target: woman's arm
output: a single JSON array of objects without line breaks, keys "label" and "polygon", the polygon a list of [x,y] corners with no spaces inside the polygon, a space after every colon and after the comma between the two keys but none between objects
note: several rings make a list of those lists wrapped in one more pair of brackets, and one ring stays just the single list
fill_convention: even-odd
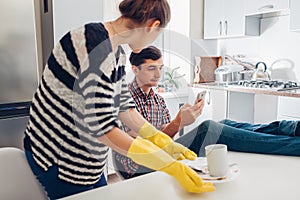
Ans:
[{"label": "woman's arm", "polygon": [[117,152],[123,155],[127,155],[128,150],[132,143],[132,142],[134,139],[130,136],[124,132],[120,129],[115,127],[116,128],[114,128],[106,134],[98,138],[99,141],[108,146]]},{"label": "woman's arm", "polygon": [[[127,155],[127,152],[134,138],[133,138],[120,129],[115,127],[110,131],[106,134],[98,138],[102,143],[110,147],[117,152],[124,155]],[[139,135],[137,134],[142,126],[147,122],[134,108],[131,108],[124,112],[120,112],[119,115],[119,119],[130,128],[132,133],[135,133],[135,137]]]},{"label": "woman's arm", "polygon": [[128,127],[133,131],[137,133],[138,133],[141,127],[147,122],[142,116],[135,108],[131,108],[124,112],[120,112],[119,115],[119,119]]}]

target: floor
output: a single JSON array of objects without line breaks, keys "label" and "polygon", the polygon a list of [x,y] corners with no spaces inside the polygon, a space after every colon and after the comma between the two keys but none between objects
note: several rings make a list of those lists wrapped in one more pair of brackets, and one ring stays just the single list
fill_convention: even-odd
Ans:
[{"label": "floor", "polygon": [[112,184],[117,182],[122,181],[118,176],[117,174],[110,174],[108,177],[108,181],[107,182],[108,184]]}]

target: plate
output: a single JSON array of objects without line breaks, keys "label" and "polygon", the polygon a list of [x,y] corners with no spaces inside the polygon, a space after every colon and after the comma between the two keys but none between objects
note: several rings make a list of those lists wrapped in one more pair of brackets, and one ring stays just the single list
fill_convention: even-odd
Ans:
[{"label": "plate", "polygon": [[228,172],[225,176],[219,177],[213,177],[209,175],[209,173],[207,165],[207,161],[205,157],[199,157],[192,161],[190,160],[183,160],[182,162],[187,165],[193,169],[199,174],[203,181],[207,182],[218,183],[224,183],[232,181],[237,177],[239,173],[239,169],[237,164],[235,163],[233,163],[229,164],[229,167]]}]

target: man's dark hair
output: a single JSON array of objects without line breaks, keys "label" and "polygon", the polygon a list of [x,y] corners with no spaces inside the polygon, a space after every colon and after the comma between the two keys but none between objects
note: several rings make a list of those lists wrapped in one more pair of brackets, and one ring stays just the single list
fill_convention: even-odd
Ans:
[{"label": "man's dark hair", "polygon": [[138,53],[134,53],[132,52],[129,58],[130,63],[133,65],[138,66],[136,67],[140,68],[140,65],[144,63],[146,59],[150,59],[155,61],[156,60],[160,59],[162,56],[161,51],[157,48],[154,46],[149,46]]}]

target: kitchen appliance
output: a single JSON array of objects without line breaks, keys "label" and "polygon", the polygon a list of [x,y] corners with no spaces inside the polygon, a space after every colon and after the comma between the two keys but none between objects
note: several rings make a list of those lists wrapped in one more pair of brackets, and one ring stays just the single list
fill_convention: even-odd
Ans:
[{"label": "kitchen appliance", "polygon": [[269,80],[271,79],[270,75],[267,70],[267,65],[263,62],[258,62],[256,65],[256,69],[252,76],[252,80],[258,80],[256,81],[263,80]]},{"label": "kitchen appliance", "polygon": [[11,146],[22,147],[22,139],[25,128],[28,121],[28,115],[32,97],[38,85],[43,69],[53,47],[57,40],[70,29],[78,27],[87,22],[94,22],[102,20],[102,8],[103,1],[95,0],[0,0],[0,22],[1,26],[0,33],[0,125],[0,147],[7,146]]},{"label": "kitchen appliance", "polygon": [[261,89],[277,91],[285,91],[289,90],[300,89],[300,83],[292,81],[288,81],[272,80],[242,80],[237,83],[230,85],[232,87],[241,87]]},{"label": "kitchen appliance", "polygon": [[241,80],[248,80],[251,78],[253,71],[251,70],[244,70],[244,67],[241,65],[223,65],[217,68],[216,69],[214,73],[215,75],[215,82],[218,83],[228,83],[237,82]]}]

